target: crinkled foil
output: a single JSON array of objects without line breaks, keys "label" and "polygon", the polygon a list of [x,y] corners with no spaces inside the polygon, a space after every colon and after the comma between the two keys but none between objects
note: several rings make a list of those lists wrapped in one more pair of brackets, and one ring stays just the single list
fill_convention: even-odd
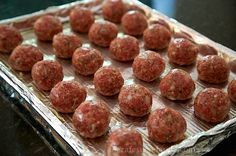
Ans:
[{"label": "crinkled foil", "polygon": [[[63,147],[66,152],[70,155],[103,155],[106,140],[110,132],[119,127],[127,127],[134,128],[142,134],[144,143],[144,151],[143,155],[155,155],[159,154],[163,156],[170,155],[201,155],[208,152],[212,149],[220,142],[235,132],[236,126],[236,107],[232,104],[229,116],[223,123],[216,125],[209,124],[199,120],[193,115],[193,99],[182,102],[174,102],[166,99],[160,96],[160,92],[158,87],[160,79],[150,83],[141,82],[133,76],[132,72],[131,63],[123,63],[110,59],[108,49],[98,47],[89,43],[87,35],[83,34],[78,34],[83,40],[83,46],[91,46],[101,51],[105,59],[103,66],[110,65],[114,66],[120,69],[125,80],[125,85],[134,83],[138,83],[143,85],[151,90],[153,94],[153,103],[152,110],[164,107],[171,107],[177,110],[183,115],[187,122],[186,138],[181,142],[176,144],[160,144],[152,142],[148,137],[146,126],[147,117],[141,118],[136,118],[128,117],[121,113],[117,104],[117,96],[111,97],[104,97],[96,93],[92,82],[93,76],[86,77],[76,74],[71,64],[71,60],[63,60],[56,58],[53,53],[53,49],[50,43],[46,43],[38,42],[34,35],[32,28],[32,24],[36,19],[44,14],[53,14],[58,16],[62,20],[64,27],[64,32],[71,32],[68,20],[68,14],[71,8],[77,5],[85,6],[90,8],[94,11],[97,20],[101,20],[101,6],[104,0],[97,0],[95,1],[90,1],[76,2],[55,7],[51,7],[46,10],[23,16],[0,21],[0,24],[8,24],[13,25],[20,30],[24,38],[24,43],[36,45],[43,51],[45,60],[56,60],[62,64],[64,73],[64,80],[75,80],[79,82],[87,88],[88,95],[87,99],[91,99],[98,98],[102,99],[108,103],[112,116],[109,132],[102,137],[95,139],[83,139],[76,133],[71,121],[72,114],[61,114],[56,112],[51,105],[48,98],[49,92],[41,92],[35,87],[30,74],[13,71],[8,64],[7,60],[10,55],[0,54],[0,74],[1,78],[0,80],[1,86],[9,96],[16,98],[21,102],[23,107],[27,109],[32,115],[55,139],[59,145]],[[140,8],[147,16],[150,24],[156,20],[161,19],[166,20],[175,31],[184,31],[190,34],[196,43],[205,43],[209,44],[217,49],[222,57],[228,62],[234,59],[236,55],[234,51],[210,40],[197,32],[154,10],[135,0],[128,0],[126,5],[134,5]],[[177,66],[169,63],[165,51],[161,51],[160,54],[166,61],[166,68],[161,78],[174,68],[180,68],[187,71],[196,82],[196,89],[193,96],[194,98],[199,91],[207,87],[216,87],[226,90],[227,84],[215,85],[206,84],[198,80],[195,65],[184,67]],[[141,52],[144,52],[143,42],[140,37],[140,44]],[[232,80],[235,76],[232,72],[228,81]],[[120,30],[119,35],[124,35],[119,24],[118,26]]]}]

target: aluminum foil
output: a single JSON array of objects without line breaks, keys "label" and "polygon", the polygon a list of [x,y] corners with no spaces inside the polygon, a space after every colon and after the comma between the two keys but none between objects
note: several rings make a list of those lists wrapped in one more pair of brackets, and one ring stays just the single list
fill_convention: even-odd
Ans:
[{"label": "aluminum foil", "polygon": [[[213,148],[220,142],[235,132],[236,128],[236,107],[232,104],[229,116],[223,123],[216,125],[206,123],[197,119],[193,113],[193,99],[182,102],[174,102],[166,99],[160,96],[160,92],[158,86],[161,78],[167,74],[172,68],[180,68],[188,72],[192,77],[196,83],[196,89],[193,96],[194,98],[199,91],[207,87],[216,87],[226,90],[227,84],[215,85],[206,84],[198,80],[195,65],[184,67],[177,66],[169,63],[165,51],[159,51],[160,55],[166,60],[166,68],[160,79],[150,83],[143,82],[135,78],[132,73],[131,63],[122,63],[111,59],[107,49],[95,46],[88,41],[87,35],[83,34],[76,34],[83,39],[83,46],[87,47],[91,46],[101,51],[105,59],[103,66],[111,65],[120,69],[125,80],[125,85],[134,83],[138,83],[143,85],[151,90],[153,94],[153,103],[152,110],[164,107],[171,107],[177,110],[183,115],[187,122],[186,138],[181,142],[176,144],[161,144],[152,142],[148,137],[146,126],[147,117],[143,118],[136,118],[128,117],[120,112],[117,102],[117,96],[111,97],[105,97],[98,94],[95,90],[92,82],[93,78],[92,76],[87,77],[76,74],[71,64],[71,60],[64,60],[56,58],[53,53],[53,49],[50,43],[44,43],[37,41],[33,32],[32,27],[33,22],[39,17],[45,14],[53,14],[57,16],[62,20],[65,34],[71,32],[68,20],[68,14],[71,9],[78,5],[88,7],[96,14],[96,20],[102,20],[101,11],[103,0],[97,0],[95,1],[90,1],[76,2],[55,7],[50,7],[49,9],[31,14],[1,21],[0,24],[9,24],[18,28],[21,32],[24,38],[24,43],[36,45],[43,51],[45,60],[56,60],[62,64],[64,75],[64,80],[76,80],[86,87],[88,94],[87,99],[93,99],[98,98],[102,99],[108,103],[112,115],[109,132],[102,137],[95,139],[84,139],[79,136],[73,127],[71,120],[72,114],[61,114],[56,112],[49,101],[48,92],[42,92],[37,89],[32,81],[30,73],[23,73],[12,70],[7,62],[9,55],[4,54],[0,54],[0,68],[1,86],[7,92],[9,96],[17,98],[22,104],[49,133],[53,136],[60,146],[70,155],[103,155],[105,143],[110,132],[120,127],[127,127],[134,128],[142,134],[144,145],[144,151],[143,155],[199,155],[209,152]],[[197,32],[162,14],[146,6],[138,1],[132,0],[126,1],[127,5],[133,5],[141,9],[147,16],[150,24],[159,19],[165,19],[174,31],[184,31],[190,34],[196,43],[206,43],[216,48],[221,56],[228,62],[236,58],[236,52],[210,40]],[[144,52],[142,37],[140,43],[141,52]],[[119,36],[124,35],[119,24],[118,26],[120,30]],[[231,73],[229,81],[236,75]]]}]

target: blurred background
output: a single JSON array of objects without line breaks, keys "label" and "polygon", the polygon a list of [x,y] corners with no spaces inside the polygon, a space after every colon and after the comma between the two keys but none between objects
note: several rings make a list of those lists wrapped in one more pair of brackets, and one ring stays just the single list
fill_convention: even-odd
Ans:
[{"label": "blurred background", "polygon": [[[224,0],[226,1],[218,0],[140,0],[140,1],[153,8],[171,17],[203,34],[211,39],[224,45],[236,51],[236,0]],[[48,156],[53,154],[49,149],[28,124],[26,123],[10,108],[9,101],[5,98],[3,94],[0,94],[0,155],[7,156],[15,155],[18,156]],[[75,0],[0,0],[0,20],[10,18],[21,15],[30,13],[47,8],[48,7],[72,2]],[[207,155],[236,155],[236,136],[234,135],[224,141],[215,149]]]}]

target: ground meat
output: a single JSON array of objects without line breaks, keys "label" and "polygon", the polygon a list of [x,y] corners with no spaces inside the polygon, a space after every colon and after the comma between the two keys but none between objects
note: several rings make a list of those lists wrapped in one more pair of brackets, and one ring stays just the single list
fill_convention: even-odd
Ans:
[{"label": "ground meat", "polygon": [[3,53],[8,53],[12,52],[13,49],[22,43],[23,39],[19,31],[15,28],[11,26],[5,25],[0,25],[0,52]]},{"label": "ground meat", "polygon": [[147,28],[144,32],[143,37],[145,46],[147,49],[156,50],[164,49],[164,48],[168,47],[169,43],[171,39],[171,34],[169,30],[165,27],[159,24],[156,24],[151,26],[149,27],[151,28]]},{"label": "ground meat", "polygon": [[80,104],[78,108],[76,109],[72,119],[73,124],[76,130],[82,137],[87,138],[94,138],[99,137],[105,134],[107,131],[109,127],[110,119],[110,113],[106,105],[107,105],[105,102],[100,100],[101,101],[86,101]]},{"label": "ground meat", "polygon": [[229,64],[230,70],[234,73],[236,73],[236,59],[232,60],[229,62]]},{"label": "ground meat", "polygon": [[117,94],[121,91],[120,90],[124,83],[124,80],[119,70],[116,68],[109,66],[104,66],[106,67],[101,67],[94,75],[94,80],[93,80],[95,87],[96,91],[101,94],[105,96],[112,96]]},{"label": "ground meat", "polygon": [[13,51],[8,60],[9,63],[12,69],[20,71],[25,72],[31,71],[32,68],[35,63],[39,61],[43,60],[43,55],[40,49],[34,46],[30,45],[18,45]]},{"label": "ground meat", "polygon": [[73,31],[83,33],[87,33],[89,30],[91,26],[94,22],[94,16],[92,12],[92,11],[87,8],[81,7],[77,7],[75,8],[71,11],[69,16],[70,22],[71,27]]},{"label": "ground meat", "polygon": [[122,61],[130,61],[134,59],[139,53],[140,48],[139,47],[139,43],[137,39],[133,37],[128,35],[125,35],[121,37],[118,37],[111,42],[109,49],[109,51],[112,55],[112,56],[115,60]]},{"label": "ground meat", "polygon": [[135,84],[131,85],[123,86],[121,90],[118,98],[119,104],[120,109],[124,114],[137,117],[141,117],[145,115],[149,114],[152,104],[152,94],[149,89],[148,89],[141,85],[137,84]]},{"label": "ground meat", "polygon": [[215,55],[209,55],[202,58],[202,59],[197,62],[197,64],[198,78],[203,81],[210,83],[217,84],[222,83],[228,80],[229,74],[229,66],[224,59],[219,56]]},{"label": "ground meat", "polygon": [[148,119],[147,124],[148,134],[150,138],[151,139],[156,142],[165,143],[172,143],[180,141],[183,139],[184,139],[184,134],[187,128],[187,125],[185,120],[183,116],[178,112],[173,109],[169,108],[166,108],[162,109],[158,109],[152,112]]},{"label": "ground meat", "polygon": [[126,6],[126,11],[138,11],[144,15],[146,14],[145,10],[139,6],[135,5],[137,4],[131,4],[127,3],[125,4]]},{"label": "ground meat", "polygon": [[188,73],[183,70],[179,69],[172,69],[161,81],[159,86],[161,94],[161,95],[171,100],[186,100],[192,97],[192,95],[195,89],[195,84],[191,77]]},{"label": "ground meat", "polygon": [[108,47],[113,39],[115,39],[118,33],[118,29],[116,25],[110,22],[106,21],[96,21],[91,27],[89,31],[89,40],[93,43],[99,46],[104,47]]},{"label": "ground meat", "polygon": [[102,12],[104,19],[105,19],[112,22],[116,23],[120,23],[121,21],[122,16],[123,16],[126,11],[126,9],[125,5],[122,0],[106,0],[102,8]]},{"label": "ground meat", "polygon": [[227,91],[228,89],[228,94],[231,100],[236,103],[236,79],[232,80],[229,84],[228,87]]},{"label": "ground meat", "polygon": [[151,51],[146,51],[144,52],[139,54],[134,60],[134,61],[132,65],[133,70],[133,74],[139,79],[148,82],[150,82],[156,79],[161,75],[165,68],[165,63],[163,59],[158,53]]},{"label": "ground meat", "polygon": [[199,49],[198,48],[194,43],[189,40],[182,38],[178,38],[171,41],[171,42],[168,49],[167,54],[168,52],[168,57],[170,62],[180,65],[188,65],[193,64],[196,60]]},{"label": "ground meat", "polygon": [[72,59],[72,63],[75,68],[76,71],[80,74],[85,76],[93,74],[103,65],[103,61],[104,61],[103,57],[100,52],[100,51],[97,50],[92,48],[80,47],[82,48],[78,48],[74,53]]},{"label": "ground meat", "polygon": [[122,25],[123,29],[126,34],[134,36],[138,36],[142,35],[144,31],[148,26],[147,20],[146,16],[141,13],[138,11],[128,11],[122,18]]},{"label": "ground meat", "polygon": [[36,20],[34,24],[34,30],[36,37],[37,35],[38,40],[48,42],[46,41],[51,41],[53,40],[53,36],[63,31],[63,27],[62,24],[58,18],[50,15],[45,15]]},{"label": "ground meat", "polygon": [[50,99],[51,103],[55,109],[59,112],[64,113],[73,113],[78,106],[86,99],[86,93],[87,95],[85,88],[81,86],[78,82],[74,81],[62,81],[58,83],[52,88],[52,89],[50,93]]},{"label": "ground meat", "polygon": [[209,55],[217,55],[218,53],[216,49],[211,46],[207,44],[200,44],[198,45],[199,51],[199,53],[204,56]]},{"label": "ground meat", "polygon": [[74,52],[77,48],[82,46],[82,40],[77,36],[73,34],[67,34],[59,33],[53,37],[53,44],[54,52],[57,57],[67,59],[71,58]]},{"label": "ground meat", "polygon": [[169,24],[164,20],[163,19],[159,19],[157,20],[151,21],[151,24],[158,24],[163,26],[171,32],[171,28]]},{"label": "ground meat", "polygon": [[37,62],[34,66],[33,66],[31,75],[38,89],[42,90],[47,91],[51,90],[58,82],[62,81],[63,77],[63,69],[61,65],[58,62],[54,61],[45,60]]},{"label": "ground meat", "polygon": [[197,96],[194,101],[194,112],[197,117],[207,122],[217,123],[223,121],[228,115],[230,108],[230,103],[228,95],[223,91],[219,89],[213,88],[207,88],[203,90],[197,95]]},{"label": "ground meat", "polygon": [[122,128],[121,128],[112,132],[107,141],[106,146],[106,155],[109,156],[142,156],[143,149],[143,145],[142,136],[136,131],[132,129]]},{"label": "ground meat", "polygon": [[180,32],[174,32],[173,35],[174,38],[182,38],[187,39],[193,41],[193,39],[191,35],[183,31],[178,31]]}]

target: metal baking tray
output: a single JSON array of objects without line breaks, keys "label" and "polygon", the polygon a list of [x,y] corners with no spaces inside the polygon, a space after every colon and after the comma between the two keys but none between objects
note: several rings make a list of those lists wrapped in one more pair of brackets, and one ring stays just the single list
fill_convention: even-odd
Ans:
[{"label": "metal baking tray", "polygon": [[[45,14],[53,14],[59,17],[63,23],[64,32],[71,32],[68,20],[69,11],[74,7],[78,5],[88,7],[94,12],[96,19],[101,19],[101,8],[103,0],[88,1],[75,2],[59,6],[51,7],[45,10],[30,14],[10,19],[0,21],[0,24],[9,24],[14,26],[20,30],[24,38],[24,43],[36,45],[43,51],[45,60],[56,60],[62,64],[64,73],[64,80],[76,80],[86,87],[88,94],[87,99],[100,98],[106,101],[109,105],[112,116],[110,126],[109,132],[102,137],[95,139],[84,139],[79,136],[74,129],[71,120],[72,114],[61,114],[56,112],[51,105],[48,99],[49,92],[42,92],[37,89],[32,81],[30,73],[23,73],[12,70],[7,62],[9,55],[5,54],[0,54],[0,77],[1,89],[11,98],[17,99],[19,105],[26,110],[43,129],[52,136],[56,143],[60,146],[63,151],[69,155],[103,155],[105,142],[110,132],[114,129],[120,127],[130,127],[135,129],[142,134],[144,143],[144,151],[143,155],[201,155],[208,152],[212,149],[220,142],[235,132],[236,128],[236,107],[232,104],[228,119],[221,123],[216,125],[206,123],[197,119],[193,113],[193,99],[181,103],[177,103],[166,99],[160,96],[160,92],[158,86],[160,79],[150,83],[146,83],[138,80],[133,76],[132,72],[131,63],[122,63],[111,59],[107,49],[99,47],[89,43],[88,39],[86,34],[76,34],[83,39],[83,46],[91,46],[96,48],[101,51],[105,59],[103,66],[110,65],[117,67],[120,69],[125,80],[125,84],[139,83],[149,88],[153,94],[153,103],[152,110],[163,107],[171,107],[177,110],[183,115],[187,122],[186,138],[181,142],[176,144],[161,144],[152,142],[148,137],[147,133],[146,124],[147,118],[136,118],[128,117],[120,112],[117,103],[117,96],[111,97],[104,97],[96,93],[92,82],[93,76],[86,77],[75,74],[70,60],[64,60],[56,58],[50,43],[44,43],[37,41],[33,32],[32,27],[33,22],[39,17]],[[236,58],[236,52],[219,44],[214,42],[188,27],[152,9],[138,1],[132,0],[126,0],[127,5],[133,5],[142,10],[148,18],[149,24],[158,19],[163,19],[169,23],[173,30],[178,31],[184,31],[190,34],[196,43],[206,43],[216,48],[221,56],[228,62]],[[189,72],[196,83],[196,88],[193,97],[202,89],[208,87],[214,87],[226,89],[227,84],[215,85],[205,84],[198,80],[195,65],[184,67],[176,66],[169,63],[165,51],[159,52],[166,61],[166,68],[161,78],[169,72],[173,68],[180,68]],[[142,37],[140,41],[141,52],[144,52]],[[236,76],[231,71],[229,81]],[[119,36],[123,34],[120,28]]]}]

